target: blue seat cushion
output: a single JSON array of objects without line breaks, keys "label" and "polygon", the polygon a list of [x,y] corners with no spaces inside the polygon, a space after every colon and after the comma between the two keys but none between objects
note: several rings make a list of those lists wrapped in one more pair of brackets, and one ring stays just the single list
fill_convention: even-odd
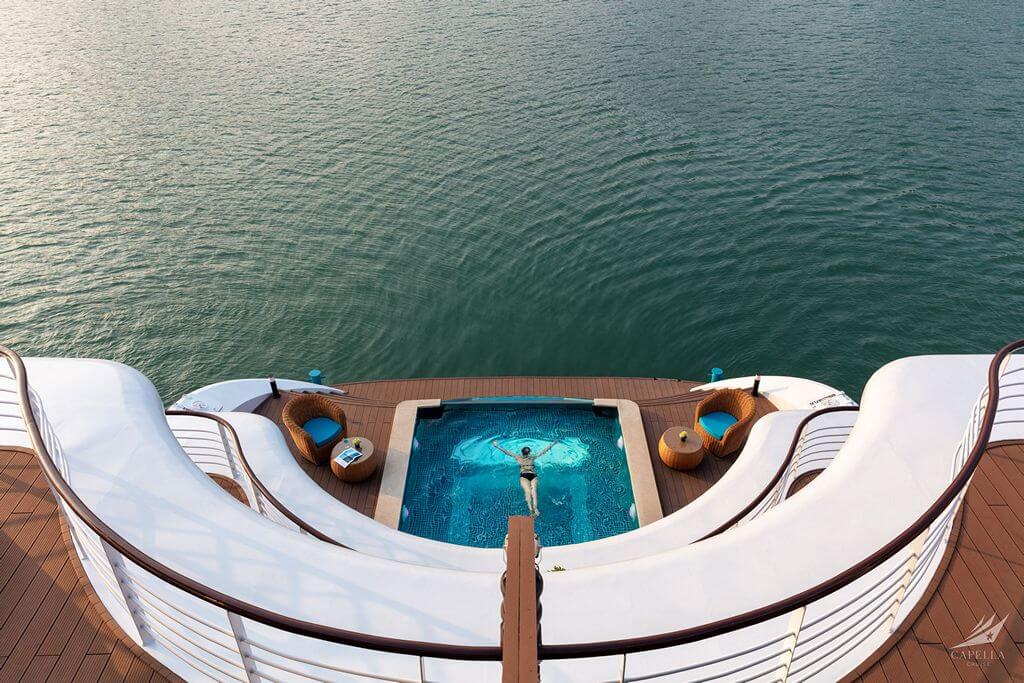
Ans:
[{"label": "blue seat cushion", "polygon": [[317,417],[308,421],[303,425],[303,429],[311,435],[317,447],[322,446],[338,436],[342,430],[342,426],[333,420],[325,417]]},{"label": "blue seat cushion", "polygon": [[702,428],[717,439],[722,439],[727,429],[737,422],[737,418],[727,412],[716,411],[704,415],[699,418],[699,423]]}]

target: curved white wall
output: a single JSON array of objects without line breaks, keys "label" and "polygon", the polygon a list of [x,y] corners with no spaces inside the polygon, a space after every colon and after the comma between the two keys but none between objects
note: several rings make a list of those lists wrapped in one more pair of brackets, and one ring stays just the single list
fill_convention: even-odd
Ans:
[{"label": "curved white wall", "polygon": [[450,570],[393,562],[329,545],[280,527],[232,500],[187,458],[169,430],[159,397],[146,377],[126,366],[108,361],[28,358],[25,362],[31,384],[62,447],[71,484],[89,508],[128,541],[157,560],[211,588],[284,615],[351,630],[405,639],[479,645],[498,643],[497,619],[500,601],[496,574]]},{"label": "curved white wall", "polygon": [[[230,380],[209,385],[183,395],[172,407],[184,410],[207,412],[236,411],[250,412],[271,395],[269,380],[265,378],[252,378],[248,379]],[[285,379],[276,379],[280,391],[310,392],[343,395],[347,392],[324,385],[315,384],[304,381]]]},{"label": "curved white wall", "polygon": [[[825,384],[807,379],[784,376],[764,375],[759,386],[760,393],[780,410],[802,409],[807,408],[818,409],[831,406],[856,405],[845,393]],[[730,388],[748,389],[752,387],[755,379],[752,375],[727,379],[694,387],[691,392]]]},{"label": "curved white wall", "polygon": [[274,423],[264,417],[248,413],[220,413],[222,417],[230,422],[238,434],[246,459],[261,482],[290,510],[304,521],[331,538],[356,551],[372,556],[411,564],[478,572],[501,572],[505,568],[501,550],[474,548],[438,542],[404,533],[378,523],[337,500],[312,480],[296,462],[288,447],[280,430]]},{"label": "curved white wall", "polygon": [[[861,411],[851,435],[831,466],[798,496],[730,532],[696,544],[629,562],[549,575],[544,589],[544,631],[547,642],[585,642],[611,640],[680,629],[723,619],[763,606],[821,583],[873,553],[912,524],[948,485],[954,455],[980,391],[985,385],[989,356],[926,356],[892,362],[875,373],[865,389]],[[864,657],[880,644],[879,636],[860,645]],[[729,637],[706,645],[708,656]],[[856,660],[856,653],[839,666]]]}]

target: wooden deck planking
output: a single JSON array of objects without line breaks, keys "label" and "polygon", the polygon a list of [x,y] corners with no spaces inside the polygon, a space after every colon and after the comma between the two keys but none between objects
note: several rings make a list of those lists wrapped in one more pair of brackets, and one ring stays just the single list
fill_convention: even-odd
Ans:
[{"label": "wooden deck planking", "polygon": [[534,563],[535,551],[534,521],[532,517],[518,516],[509,519],[507,550],[507,570],[503,579],[504,589],[501,611],[502,683],[536,683],[539,677],[538,664],[538,617],[537,570]]},{"label": "wooden deck planking", "polygon": [[212,474],[208,476],[224,490],[242,504],[247,506],[250,504],[247,495],[239,484],[233,480],[224,476]]},{"label": "wooden deck planking", "polygon": [[794,481],[790,485],[785,497],[787,499],[793,496],[814,480],[821,472],[821,470],[816,470],[802,474]]},{"label": "wooden deck planking", "polygon": [[95,598],[64,535],[56,505],[33,455],[24,451],[0,451],[0,535],[0,683],[19,681],[98,681],[105,673],[108,680],[164,681],[169,679],[169,672],[132,644],[91,603]]},{"label": "wooden deck planking", "polygon": [[[983,459],[969,490],[959,518],[959,531],[955,533],[955,543],[947,551],[946,566],[932,586],[934,592],[908,629],[904,628],[883,651],[881,659],[867,670],[859,680],[869,680],[868,675],[880,669],[887,675],[887,680],[990,681],[1024,680],[1024,510],[1024,443],[991,445]],[[968,650],[982,654],[981,660],[967,660],[955,646],[964,641],[978,622],[994,614],[999,620],[1008,615],[1005,627],[991,645],[974,646]],[[911,678],[900,677],[886,664],[893,649],[899,653]]]}]

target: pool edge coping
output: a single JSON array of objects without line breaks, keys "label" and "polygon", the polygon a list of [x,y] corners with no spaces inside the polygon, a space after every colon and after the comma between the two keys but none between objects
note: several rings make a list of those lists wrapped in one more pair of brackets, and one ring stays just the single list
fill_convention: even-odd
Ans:
[{"label": "pool edge coping", "polygon": [[[373,516],[373,520],[397,530],[401,519],[402,503],[412,450],[416,421],[419,409],[423,407],[439,407],[442,403],[441,399],[418,399],[402,401],[396,406],[392,422],[392,428]],[[639,405],[629,399],[593,399],[594,406],[616,408],[622,432],[623,444],[634,499],[638,528],[663,518],[663,513]]]},{"label": "pool edge coping", "polygon": [[381,480],[373,516],[373,520],[397,530],[400,522],[402,503],[411,455],[417,415],[420,407],[439,407],[441,403],[440,399],[417,399],[402,401],[396,406],[392,422],[392,427]]},{"label": "pool edge coping", "polygon": [[659,520],[664,516],[647,442],[646,435],[639,406],[636,402],[626,399],[594,399],[595,407],[616,407],[622,433],[623,443],[635,505],[638,527],[642,527]]}]

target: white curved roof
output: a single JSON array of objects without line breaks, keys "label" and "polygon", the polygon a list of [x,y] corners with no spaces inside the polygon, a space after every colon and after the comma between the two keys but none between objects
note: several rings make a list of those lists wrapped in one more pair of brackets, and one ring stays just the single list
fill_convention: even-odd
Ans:
[{"label": "white curved roof", "polygon": [[952,462],[974,404],[985,385],[990,356],[927,356],[901,359],[878,370],[865,388],[860,413],[851,435],[830,466],[798,496],[730,532],[696,544],[629,562],[551,574],[544,587],[544,634],[548,643],[603,641],[676,630],[726,618],[775,602],[821,583],[863,559],[905,530],[933,503],[950,481]]},{"label": "white curved roof", "polygon": [[137,548],[175,570],[214,589],[281,614],[334,627],[402,639],[472,645],[497,645],[500,598],[497,574],[461,571],[398,563],[339,548],[283,528],[230,499],[188,459],[169,430],[158,394],[143,375],[124,365],[107,361],[25,358],[31,389],[40,401],[43,414],[57,435],[71,485],[89,508]]}]

